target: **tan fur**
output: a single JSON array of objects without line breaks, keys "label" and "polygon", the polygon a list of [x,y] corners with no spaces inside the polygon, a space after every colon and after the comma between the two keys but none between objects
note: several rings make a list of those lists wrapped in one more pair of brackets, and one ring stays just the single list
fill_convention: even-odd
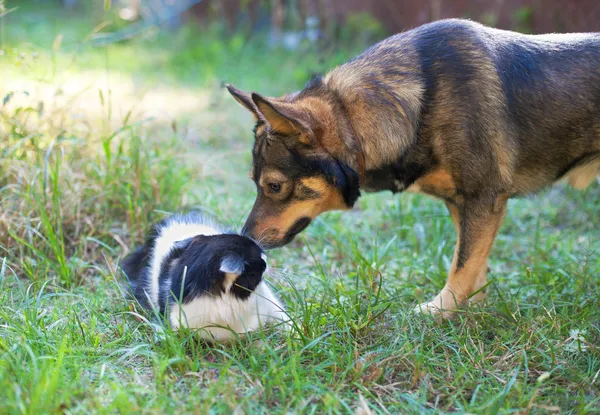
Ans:
[{"label": "tan fur", "polygon": [[450,270],[454,270],[456,269],[459,251],[460,241],[460,215],[459,210],[457,206],[451,203],[446,202],[446,205],[449,212],[457,235],[457,239],[454,252],[453,259]]},{"label": "tan fur", "polygon": [[434,195],[446,199],[453,199],[456,194],[456,185],[450,172],[441,168],[438,168],[420,178],[415,182],[413,190]]},{"label": "tan fur", "polygon": [[[505,214],[507,197],[503,196],[498,198],[494,209],[486,214],[470,219],[469,227],[474,230],[469,235],[472,248],[468,254],[468,258],[462,267],[458,268],[458,258],[461,248],[461,221],[468,219],[460,217],[459,208],[451,204],[447,205],[458,233],[457,243],[452,264],[445,287],[432,301],[419,305],[416,309],[421,312],[440,313],[445,317],[450,317],[453,310],[462,306],[472,294],[482,288],[486,283],[487,278],[488,258],[494,241]],[[485,294],[479,293],[472,300],[478,301],[483,298]]]},{"label": "tan fur", "polygon": [[327,181],[322,178],[318,177],[307,177],[309,178],[304,178],[299,181],[306,187],[314,191],[321,193],[338,193],[331,186]]},{"label": "tan fur", "polygon": [[292,135],[301,132],[301,126],[291,120],[289,116],[282,115],[282,111],[295,111],[295,108],[289,105],[282,103],[269,102],[265,100],[258,100],[256,103],[258,109],[268,123],[271,129],[283,135]]},{"label": "tan fur", "polygon": [[468,298],[468,296],[480,288],[477,284],[479,276],[487,272],[487,259],[490,253],[494,239],[498,231],[503,218],[503,213],[498,215],[492,216],[480,222],[478,231],[474,237],[476,242],[474,248],[470,254],[468,260],[462,268],[458,269],[455,261],[449,275],[446,285],[446,289],[450,289],[455,294],[459,306]]},{"label": "tan fur", "polygon": [[[420,109],[423,92],[423,86],[420,82],[409,79],[402,79],[394,78],[386,79],[384,75],[378,75],[383,83],[388,82],[396,86],[390,88],[388,94],[393,97],[394,107],[390,108],[373,102],[366,98],[370,86],[367,78],[372,77],[377,77],[378,68],[369,67],[367,61],[364,65],[359,62],[353,62],[353,64],[343,65],[334,69],[325,77],[324,82],[331,88],[338,93],[346,108],[353,128],[361,141],[364,153],[366,170],[376,169],[394,160],[399,152],[408,145],[407,139],[413,135],[417,125],[413,122],[414,116]],[[398,71],[404,69],[411,71],[410,66],[416,63],[416,56],[407,53],[406,58],[406,67],[399,66]],[[371,91],[376,94],[382,91]]]},{"label": "tan fur", "polygon": [[256,133],[257,135],[261,135],[265,133],[266,128],[267,128],[265,124],[260,124],[256,129]]},{"label": "tan fur", "polygon": [[[458,208],[455,204],[446,202],[446,206],[450,214],[457,235],[457,239],[453,257],[453,261],[450,269],[456,271],[460,244],[460,213]],[[488,262],[486,258],[485,266],[481,268],[480,272],[476,279],[475,284],[476,289],[474,291],[478,290],[487,283]],[[482,292],[471,298],[470,301],[476,302],[484,299],[486,293]]]},{"label": "tan fur", "polygon": [[589,186],[596,177],[600,176],[600,157],[594,161],[575,168],[567,174],[567,180],[571,186],[577,189],[582,190]]}]

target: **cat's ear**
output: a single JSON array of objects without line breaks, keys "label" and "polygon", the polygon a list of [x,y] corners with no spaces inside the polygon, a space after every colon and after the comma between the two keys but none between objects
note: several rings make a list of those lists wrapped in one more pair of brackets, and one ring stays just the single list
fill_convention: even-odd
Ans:
[{"label": "cat's ear", "polygon": [[221,261],[220,267],[220,271],[227,274],[233,274],[237,276],[241,275],[244,269],[244,262],[241,256],[233,253],[225,256]]},{"label": "cat's ear", "polygon": [[220,271],[225,274],[224,287],[225,292],[229,292],[229,291],[237,279],[243,272],[244,268],[244,264],[243,260],[239,255],[235,254],[227,254],[221,261],[220,267]]}]

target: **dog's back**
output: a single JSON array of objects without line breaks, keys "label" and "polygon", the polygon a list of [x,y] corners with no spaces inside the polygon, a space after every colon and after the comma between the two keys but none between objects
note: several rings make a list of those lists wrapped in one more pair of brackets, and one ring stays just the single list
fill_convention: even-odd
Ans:
[{"label": "dog's back", "polygon": [[[600,150],[600,34],[525,35],[490,28],[470,21],[451,19],[424,25],[414,30],[393,36],[370,48],[363,54],[330,72],[324,81],[345,103],[351,118],[357,120],[353,125],[358,135],[363,137],[380,136],[380,140],[367,140],[364,144],[376,168],[393,164],[399,153],[418,164],[434,155],[442,164],[449,163],[455,171],[464,170],[462,182],[473,192],[490,185],[490,179],[497,183],[499,190],[515,194],[528,193],[551,183],[580,165],[600,163],[597,154]],[[418,141],[423,144],[419,147],[420,154],[406,154],[406,148]],[[375,85],[379,93],[364,85]],[[373,190],[382,190],[374,183]],[[378,108],[375,113],[367,108]]]}]

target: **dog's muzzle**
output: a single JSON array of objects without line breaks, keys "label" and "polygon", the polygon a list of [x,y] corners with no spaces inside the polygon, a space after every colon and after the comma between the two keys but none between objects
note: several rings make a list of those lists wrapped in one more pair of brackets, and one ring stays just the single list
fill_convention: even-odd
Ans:
[{"label": "dog's muzzle", "polygon": [[284,246],[291,242],[294,238],[297,235],[309,226],[311,219],[307,217],[302,217],[295,222],[285,233],[283,233],[274,228],[269,228],[256,234],[254,233],[255,227],[251,224],[246,223],[242,230],[242,234],[251,236],[265,249],[272,249]]}]

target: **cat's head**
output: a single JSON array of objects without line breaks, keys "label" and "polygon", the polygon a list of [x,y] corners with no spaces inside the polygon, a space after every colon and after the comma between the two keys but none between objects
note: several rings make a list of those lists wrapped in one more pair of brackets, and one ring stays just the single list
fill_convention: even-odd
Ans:
[{"label": "cat's head", "polygon": [[173,282],[171,290],[175,297],[186,303],[205,295],[219,296],[225,294],[229,294],[238,299],[243,300],[247,299],[260,283],[267,267],[266,256],[261,247],[252,240],[246,237],[234,234],[200,235],[177,242],[170,255],[169,273]]}]

